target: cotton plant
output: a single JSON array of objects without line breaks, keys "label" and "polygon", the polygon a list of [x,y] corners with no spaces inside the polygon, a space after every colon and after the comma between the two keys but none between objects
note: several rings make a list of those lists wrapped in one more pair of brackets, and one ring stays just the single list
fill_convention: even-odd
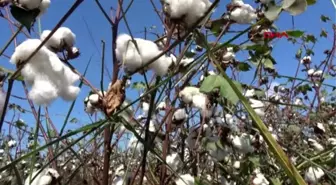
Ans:
[{"label": "cotton plant", "polygon": [[[39,105],[50,105],[53,101],[59,97],[67,101],[72,101],[76,99],[80,91],[79,87],[72,85],[79,80],[79,76],[75,73],[66,65],[61,61],[55,53],[51,51],[46,47],[42,46],[27,64],[26,63],[21,71],[21,74],[24,78],[28,85],[32,87],[28,94],[29,98],[35,103]],[[28,39],[15,48],[15,51],[12,56],[10,60],[12,64],[20,65],[20,64],[28,59],[28,58],[36,49],[41,43],[41,41],[37,39]]]},{"label": "cotton plant", "polygon": [[208,108],[209,100],[206,94],[200,92],[199,88],[191,86],[187,86],[189,87],[186,87],[179,92],[179,96],[184,103],[186,104],[190,104],[192,107],[197,108],[205,113],[205,115],[208,115],[210,111],[211,113],[211,107],[210,109]]},{"label": "cotton plant", "polygon": [[195,24],[198,20],[199,19],[204,16],[204,15],[210,7],[212,3],[208,0],[164,0],[163,7],[165,13],[168,14],[169,18],[174,19],[183,19],[183,22],[189,27]]},{"label": "cotton plant", "polygon": [[[135,38],[133,41],[130,35],[124,34],[120,34],[117,38],[116,42],[117,46],[115,50],[117,59],[121,62],[125,69],[125,71],[132,73],[149,63],[153,59],[158,56],[162,52],[154,42],[140,38]],[[150,64],[149,64],[148,68],[154,71],[155,74],[159,76],[163,76],[167,75],[169,69],[173,62],[169,56],[164,55],[159,58]],[[136,41],[136,45],[132,43]]]},{"label": "cotton plant", "polygon": [[231,5],[236,7],[230,12],[230,19],[234,21],[239,24],[251,24],[257,17],[256,11],[251,5],[247,4],[246,4],[241,0],[232,0],[232,1]]}]

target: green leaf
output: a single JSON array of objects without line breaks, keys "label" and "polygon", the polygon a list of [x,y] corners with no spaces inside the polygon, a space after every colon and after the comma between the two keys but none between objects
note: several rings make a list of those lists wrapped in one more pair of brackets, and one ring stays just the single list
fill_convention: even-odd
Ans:
[{"label": "green leaf", "polygon": [[238,63],[237,68],[238,69],[241,71],[248,71],[252,68],[251,67],[248,63],[243,62],[239,62],[241,63]]},{"label": "green leaf", "polygon": [[302,49],[300,48],[296,53],[295,57],[298,59],[301,59],[302,55]]},{"label": "green leaf", "polygon": [[17,6],[13,5],[10,6],[10,11],[13,17],[20,23],[27,28],[27,29],[30,34],[30,30],[33,24],[34,23],[37,16],[40,12],[40,10],[38,9],[30,10],[26,10]]},{"label": "green leaf", "polygon": [[289,36],[297,38],[301,37],[304,33],[303,31],[299,30],[289,30],[285,32],[289,35]]},{"label": "green leaf", "polygon": [[326,22],[330,20],[331,19],[327,16],[323,15],[321,15],[320,19],[322,20],[320,21]]},{"label": "green leaf", "polygon": [[78,123],[78,119],[76,118],[72,118],[70,121],[70,123]]},{"label": "green leaf", "polygon": [[311,42],[315,44],[317,40],[315,36],[310,34],[309,34],[307,35],[306,36],[306,40],[305,38],[306,42]]},{"label": "green leaf", "polygon": [[[229,84],[222,76],[218,75],[211,75],[207,77],[206,77],[202,83],[200,89],[201,92],[208,93],[214,90],[215,88],[219,88],[221,96],[232,102],[234,104],[236,104],[239,100],[239,99]],[[242,88],[240,83],[235,81],[234,83],[240,88],[240,91],[242,91]]]},{"label": "green leaf", "polygon": [[280,180],[277,178],[270,178],[270,179],[272,183],[272,185],[281,185],[282,184]]},{"label": "green leaf", "polygon": [[323,29],[322,28],[320,35],[320,37],[324,37],[327,38],[327,32]]},{"label": "green leaf", "polygon": [[316,0],[306,0],[308,5],[314,5],[316,2]]},{"label": "green leaf", "polygon": [[[285,11],[290,12],[288,13],[294,16],[298,15],[304,12],[307,8],[307,1],[305,0],[284,0],[284,3],[282,7]],[[291,2],[295,1],[294,2],[294,3]]]},{"label": "green leaf", "polygon": [[132,88],[138,90],[145,89],[146,86],[144,82],[136,82],[132,84]]},{"label": "green leaf", "polygon": [[200,89],[201,92],[208,93],[212,91],[216,88],[220,88],[223,83],[225,83],[225,80],[219,75],[210,75],[206,77],[202,83]]},{"label": "green leaf", "polygon": [[260,158],[257,156],[251,156],[248,158],[250,162],[252,162],[255,168],[259,167],[260,165]]},{"label": "green leaf", "polygon": [[20,119],[15,122],[15,123],[18,128],[26,127],[27,125],[23,122],[25,121],[23,121]]},{"label": "green leaf", "polygon": [[277,19],[280,14],[282,10],[282,7],[280,6],[276,6],[276,5],[274,6],[270,6],[266,12],[264,14],[267,19],[271,21],[273,21]]}]

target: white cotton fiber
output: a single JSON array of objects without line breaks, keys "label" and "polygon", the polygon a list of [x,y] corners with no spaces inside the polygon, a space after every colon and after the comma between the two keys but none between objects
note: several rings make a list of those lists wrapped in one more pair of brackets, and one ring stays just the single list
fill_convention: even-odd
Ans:
[{"label": "white cotton fiber", "polygon": [[[67,47],[73,47],[75,43],[76,36],[69,28],[65,27],[61,27],[56,30],[56,31],[52,36],[46,43],[45,46],[49,48],[56,49],[57,51],[61,51]],[[40,38],[41,42],[42,41],[51,33],[51,30],[44,30],[41,35]]]},{"label": "white cotton fiber", "polygon": [[38,16],[39,17],[44,14],[49,7],[51,3],[51,1],[49,0],[42,0],[38,8],[39,8],[40,12]]},{"label": "white cotton fiber", "polygon": [[208,10],[212,3],[208,0],[165,0],[166,5],[167,3],[168,9],[168,13],[171,18],[177,19],[181,18],[185,16],[184,22],[189,26],[193,25],[198,19],[202,17],[207,10]]},{"label": "white cotton fiber", "polygon": [[35,103],[39,105],[48,105],[54,100],[58,97],[58,91],[57,87],[52,84],[50,80],[46,78],[41,76],[37,76],[37,77],[34,81],[33,87],[29,93],[29,98]]},{"label": "white cotton fiber", "polygon": [[[59,96],[68,101],[76,98],[80,90],[78,87],[72,86],[80,77],[75,73],[59,59],[57,55],[43,46],[22,69],[21,74],[24,78],[28,85],[32,86],[29,96],[33,102],[39,105],[48,105]],[[16,64],[26,60],[31,53],[41,44],[41,41],[37,39],[28,39],[22,43],[16,48],[14,53],[11,58],[10,63]]]},{"label": "white cotton fiber", "polygon": [[76,86],[69,86],[62,88],[62,89],[60,93],[60,95],[64,100],[68,101],[72,101],[76,99],[80,91],[80,88]]},{"label": "white cotton fiber", "polygon": [[131,38],[129,35],[125,34],[122,34],[118,36],[116,43],[117,43],[116,52],[116,56],[119,61],[123,64],[126,70],[130,72],[134,72],[134,71],[142,66],[142,60],[140,55],[136,49],[136,48],[132,41],[131,43]]},{"label": "white cotton fiber", "polygon": [[[130,36],[126,34],[122,34],[117,37],[117,41],[116,56],[119,61],[123,63],[125,70],[129,72],[133,72],[146,64],[160,54],[161,52],[158,47],[155,43],[149,40],[145,40],[140,38],[136,38],[133,40],[137,43],[138,51],[135,45],[132,41]],[[147,66],[154,71],[158,76],[163,76],[167,74],[169,68],[172,63],[171,58],[164,55],[158,59]]]}]

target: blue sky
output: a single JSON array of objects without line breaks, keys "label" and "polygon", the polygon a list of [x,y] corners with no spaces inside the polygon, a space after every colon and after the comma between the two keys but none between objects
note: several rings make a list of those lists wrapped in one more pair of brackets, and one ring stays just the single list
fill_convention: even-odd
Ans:
[{"label": "blue sky", "polygon": [[[76,45],[81,51],[81,56],[77,59],[73,60],[72,63],[82,74],[91,55],[93,55],[93,57],[87,77],[94,86],[100,87],[100,57],[101,47],[100,40],[105,40],[106,44],[106,60],[107,68],[111,69],[111,31],[109,23],[104,18],[93,0],[89,1],[84,1],[80,6],[65,23],[63,26],[69,27],[75,33],[77,38]],[[331,2],[328,0],[320,0],[313,6],[309,6],[307,12],[295,17],[295,29],[299,29],[313,34],[318,38],[322,28],[328,31],[330,36],[332,35],[331,24],[320,22],[320,15],[323,14],[330,17],[334,24],[336,14]],[[160,22],[148,0],[135,0],[132,7],[126,17],[135,37],[143,37],[143,31],[146,26],[148,28],[154,25],[161,31],[162,29]],[[294,46],[285,39],[280,39],[274,43],[273,55],[277,62],[277,69],[280,74],[289,75],[294,75],[296,69],[297,63],[294,56],[298,46]],[[52,3],[46,14],[41,18],[42,29],[52,29],[64,14],[70,7],[74,1],[64,0],[52,0]],[[58,99],[52,105],[49,109],[53,121],[59,130],[63,122],[64,116],[68,110],[71,103]],[[88,116],[82,112],[84,108],[82,101],[86,96],[89,90],[89,87],[83,87],[71,117],[76,117],[81,125],[90,122]],[[330,48],[332,42],[331,37],[327,39],[319,39],[314,49],[315,55],[313,61],[320,61],[324,59],[323,51]],[[280,30],[287,30],[292,29],[291,18],[287,13],[283,13],[278,20],[276,24]],[[11,32],[7,22],[3,19],[0,19],[1,31],[0,43],[5,44],[10,37]],[[4,57],[0,57],[1,66],[11,69],[16,68]],[[23,89],[20,83],[17,82],[13,90],[13,94],[23,96]],[[26,114],[21,117],[30,125],[35,124],[32,114]],[[11,98],[11,102],[17,103],[26,109],[30,109],[26,101],[19,100]],[[223,12],[224,4],[223,1],[213,17],[217,17]],[[108,12],[109,7],[117,5],[110,3],[113,1],[102,1],[103,5]],[[241,76],[242,81],[247,81],[252,78],[250,74]],[[13,44],[5,53],[10,56],[14,50]],[[119,32],[127,32],[123,21]],[[246,55],[238,53],[238,59],[246,60]],[[70,124],[67,128],[72,129],[78,127],[78,124]],[[137,97],[135,93],[126,94],[133,99]],[[12,117],[12,115],[10,112],[5,119],[9,121]],[[107,76],[105,76],[105,88],[109,82]],[[223,41],[230,38],[233,35],[226,35]],[[247,3],[254,4],[254,1],[246,0]],[[233,29],[241,30],[242,26],[240,26]],[[20,35],[19,40],[20,42],[24,37]],[[155,2],[159,7],[159,0]],[[34,33],[31,37],[37,37]],[[124,0],[127,4],[130,1]],[[91,31],[92,37],[89,35]],[[4,129],[8,128],[5,125]]]}]

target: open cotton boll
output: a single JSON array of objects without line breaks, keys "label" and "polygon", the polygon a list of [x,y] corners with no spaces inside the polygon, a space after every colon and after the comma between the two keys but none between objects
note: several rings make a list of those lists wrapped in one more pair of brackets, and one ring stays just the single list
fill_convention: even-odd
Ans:
[{"label": "open cotton boll", "polygon": [[[24,185],[51,185],[56,183],[54,182],[60,178],[60,177],[59,173],[55,170],[51,168],[50,168],[42,170],[39,174],[39,170],[34,171],[31,175],[31,176],[29,175],[25,181]],[[30,182],[36,175],[36,177],[30,184]]]},{"label": "open cotton boll", "polygon": [[200,109],[204,111],[207,110],[207,105],[208,99],[206,95],[202,93],[198,93],[200,94],[197,94],[193,96],[192,97],[192,106],[196,108]]},{"label": "open cotton boll", "polygon": [[325,175],[324,171],[321,168],[317,167],[309,167],[306,172],[305,175],[305,180],[310,183],[313,184],[317,184],[321,178]]},{"label": "open cotton boll", "polygon": [[184,175],[179,175],[178,179],[175,181],[176,185],[194,185],[195,181],[194,177],[189,174],[182,174]]},{"label": "open cotton boll", "polygon": [[38,105],[50,105],[51,102],[55,100],[58,96],[59,91],[58,87],[53,84],[48,78],[49,77],[37,75],[35,79],[31,90],[28,95],[31,100]]},{"label": "open cotton boll", "polygon": [[64,86],[60,92],[60,96],[65,100],[68,101],[72,101],[76,99],[80,91],[80,88],[75,86],[66,86],[65,88]]},{"label": "open cotton boll", "polygon": [[[28,58],[36,49],[41,43],[42,42],[38,39],[27,39],[18,46],[16,47],[14,52],[12,56],[11,57],[10,62],[13,64],[18,64],[28,59]],[[48,53],[48,49],[46,47],[42,47],[31,59],[29,62],[30,63],[41,63],[48,59],[49,55]]]},{"label": "open cotton boll", "polygon": [[185,120],[188,116],[184,108],[179,108],[181,109],[178,109],[174,112],[173,117],[173,121],[178,121]]},{"label": "open cotton boll", "polygon": [[176,153],[172,153],[174,154],[171,154],[166,157],[166,161],[169,166],[175,171],[177,171],[182,165],[183,164],[178,154]]},{"label": "open cotton boll", "polygon": [[23,7],[28,9],[31,10],[38,8],[40,6],[41,0],[19,0],[19,4],[23,6]]},{"label": "open cotton boll", "polygon": [[182,91],[179,92],[179,97],[181,97],[182,101],[187,104],[192,102],[193,98],[193,96],[200,93],[199,88],[191,86],[187,86],[189,87],[185,87]]},{"label": "open cotton boll", "polygon": [[189,8],[189,10],[185,18],[185,21],[189,27],[190,26],[194,24],[194,23],[204,15],[211,5],[212,3],[208,0],[193,0],[193,4]]},{"label": "open cotton boll", "polygon": [[167,11],[170,17],[176,19],[180,18],[185,15],[187,14],[190,9],[190,8],[193,4],[193,1],[195,0],[165,0],[166,5],[167,3],[168,10],[169,11]]},{"label": "open cotton boll", "polygon": [[163,56],[148,66],[155,72],[156,75],[161,76],[161,77],[166,75],[168,72],[169,68],[172,64],[173,62],[171,58],[169,57]]},{"label": "open cotton boll", "polygon": [[131,38],[129,35],[125,34],[122,34],[117,37],[116,46],[117,44],[117,46],[115,50],[118,61],[122,62],[123,65],[126,71],[130,72],[134,72],[135,70],[139,68],[143,65],[141,57],[134,44],[131,40]]},{"label": "open cotton boll", "polygon": [[251,141],[249,135],[248,135],[244,133],[239,137],[240,136],[233,136],[232,139],[232,145],[241,152],[244,153],[249,153],[254,151],[254,149],[251,143]]},{"label": "open cotton boll", "polygon": [[49,7],[51,3],[51,1],[49,0],[42,0],[38,8],[39,8],[40,12],[38,16],[39,17],[45,13]]},{"label": "open cotton boll", "polygon": [[257,17],[255,9],[250,5],[248,4],[244,4],[244,2],[242,1],[234,1],[233,0],[232,5],[236,6],[240,6],[236,8],[230,13],[230,19],[238,23],[239,24],[248,24],[253,23],[251,22],[257,18]]},{"label": "open cotton boll", "polygon": [[267,180],[263,174],[259,173],[257,174],[256,175],[252,182],[253,184],[254,185],[269,185],[269,181]]},{"label": "open cotton boll", "polygon": [[[75,43],[76,36],[69,28],[65,27],[61,27],[56,30],[56,31],[52,36],[47,42],[45,45],[49,48],[52,48],[57,50],[58,51],[66,48],[63,47],[73,47]],[[40,38],[42,42],[51,32],[50,30],[47,30],[43,31]]]}]

